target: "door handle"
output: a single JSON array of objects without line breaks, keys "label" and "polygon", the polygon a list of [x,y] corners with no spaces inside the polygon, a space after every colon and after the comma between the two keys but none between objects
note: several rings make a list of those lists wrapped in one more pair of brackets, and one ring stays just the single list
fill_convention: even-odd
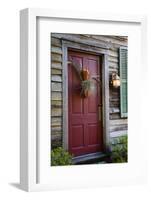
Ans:
[{"label": "door handle", "polygon": [[98,114],[99,120],[100,122],[102,118],[102,114],[101,110],[102,106],[100,105],[98,105]]}]

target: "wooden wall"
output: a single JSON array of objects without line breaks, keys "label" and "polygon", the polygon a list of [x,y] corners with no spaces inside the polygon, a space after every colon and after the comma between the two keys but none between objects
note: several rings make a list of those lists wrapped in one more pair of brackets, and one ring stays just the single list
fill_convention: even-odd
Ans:
[{"label": "wooden wall", "polygon": [[51,136],[52,144],[52,148],[59,146],[61,146],[62,138],[62,133],[63,135],[62,128],[62,112],[63,114],[62,105],[62,52],[61,41],[58,39],[54,37],[52,37],[51,40],[51,92],[52,97],[51,100],[51,132],[52,132]]},{"label": "wooden wall", "polygon": [[[91,47],[92,46],[98,47],[100,48],[104,48],[108,47],[109,51],[109,80],[111,77],[112,72],[116,72],[119,73],[119,69],[118,52],[120,46],[127,46],[127,37],[107,36],[86,35],[68,34],[59,34],[53,33],[51,36],[51,85],[52,91],[51,96],[52,94],[51,105],[52,103],[51,112],[51,118],[52,144],[52,148],[56,147],[61,145],[62,141],[63,130],[62,129],[62,115],[63,111],[62,106],[62,54],[62,39],[76,42],[85,44],[89,43]],[[127,130],[127,119],[121,119],[120,116],[120,93],[119,89],[115,89],[110,86],[109,96],[110,114],[110,126],[109,128],[111,134],[113,132]]]}]

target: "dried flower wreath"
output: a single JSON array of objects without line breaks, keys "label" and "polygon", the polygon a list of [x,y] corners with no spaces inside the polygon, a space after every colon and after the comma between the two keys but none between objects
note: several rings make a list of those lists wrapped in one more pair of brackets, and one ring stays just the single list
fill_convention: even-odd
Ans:
[{"label": "dried flower wreath", "polygon": [[91,93],[91,89],[94,83],[94,80],[97,84],[101,85],[101,83],[99,79],[98,78],[100,77],[91,77],[90,79],[90,73],[88,69],[87,67],[86,69],[86,67],[82,69],[82,68],[79,63],[74,60],[70,60],[72,61],[67,62],[73,66],[81,82],[81,91],[80,95],[85,98],[86,96],[87,98],[90,94]]}]

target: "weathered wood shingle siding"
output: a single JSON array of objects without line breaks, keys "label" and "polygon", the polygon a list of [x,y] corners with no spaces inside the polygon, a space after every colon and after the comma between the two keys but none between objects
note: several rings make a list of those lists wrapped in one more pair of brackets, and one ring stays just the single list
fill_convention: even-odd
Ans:
[{"label": "weathered wood shingle siding", "polygon": [[52,148],[54,148],[58,146],[61,146],[62,142],[62,133],[63,135],[62,128],[62,112],[63,114],[62,105],[62,47],[61,40],[53,37],[51,39],[51,132]]},{"label": "weathered wood shingle siding", "polygon": [[[63,132],[62,125],[62,116],[63,112],[62,103],[62,76],[62,39],[68,41],[77,42],[83,44],[89,44],[90,48],[98,47],[102,49],[104,48],[108,48],[108,52],[109,60],[108,58],[109,70],[109,81],[111,78],[111,74],[116,71],[119,75],[119,46],[127,47],[127,37],[109,36],[87,35],[67,34],[63,34],[53,33],[51,36],[51,81],[52,97],[51,102],[52,106],[51,109],[52,113],[51,128],[52,133],[53,147],[61,145]],[[120,89],[115,89],[110,85],[109,91],[110,119],[110,124],[109,131],[112,132],[127,130],[127,119],[120,119]]]}]

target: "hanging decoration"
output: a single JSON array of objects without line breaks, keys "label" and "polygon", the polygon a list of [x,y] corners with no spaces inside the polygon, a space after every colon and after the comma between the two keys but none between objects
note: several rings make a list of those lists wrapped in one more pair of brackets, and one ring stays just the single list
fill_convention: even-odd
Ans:
[{"label": "hanging decoration", "polygon": [[99,79],[98,81],[97,77],[90,78],[90,73],[87,67],[83,67],[83,70],[79,63],[76,62],[72,60],[72,61],[67,62],[70,63],[74,68],[81,82],[81,90],[80,95],[85,98],[89,96],[91,92],[91,88],[92,90],[94,83],[94,79],[96,82],[96,83],[100,84]]}]

